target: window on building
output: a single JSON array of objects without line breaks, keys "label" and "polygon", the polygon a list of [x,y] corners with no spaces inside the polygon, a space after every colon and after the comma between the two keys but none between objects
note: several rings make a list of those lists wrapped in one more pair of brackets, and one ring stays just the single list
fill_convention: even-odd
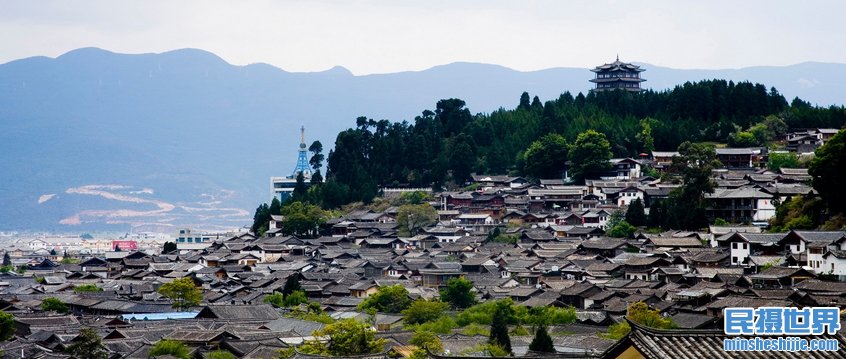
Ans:
[{"label": "window on building", "polygon": [[733,243],[732,244],[732,249],[737,249],[738,247],[737,248],[737,243],[735,242]]},{"label": "window on building", "polygon": [[742,246],[743,249],[747,249],[747,245],[748,245],[747,243],[743,243]]}]

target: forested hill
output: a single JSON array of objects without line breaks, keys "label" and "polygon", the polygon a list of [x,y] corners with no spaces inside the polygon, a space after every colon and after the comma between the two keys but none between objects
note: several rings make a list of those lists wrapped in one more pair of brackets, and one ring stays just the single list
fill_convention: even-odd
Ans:
[{"label": "forested hill", "polygon": [[[593,129],[607,136],[614,156],[625,157],[652,150],[675,150],[683,141],[704,141],[727,142],[739,133],[763,128],[762,122],[785,124],[790,128],[826,127],[841,128],[846,122],[846,110],[842,107],[819,108],[797,98],[788,102],[776,89],[753,83],[711,80],[680,85],[670,90],[635,94],[622,91],[573,95],[567,91],[557,99],[543,103],[525,93],[515,101],[516,109],[499,109],[489,114],[473,114],[461,99],[440,100],[433,111],[425,110],[412,123],[358,118],[355,126],[338,134],[333,151],[328,156],[328,181],[322,188],[323,204],[328,207],[359,200],[369,201],[381,185],[437,186],[463,184],[472,172],[494,174],[526,174],[525,152],[532,143],[548,133],[558,133],[571,144],[579,133]],[[749,145],[764,145],[787,129],[782,124],[779,130],[758,131]]]}]

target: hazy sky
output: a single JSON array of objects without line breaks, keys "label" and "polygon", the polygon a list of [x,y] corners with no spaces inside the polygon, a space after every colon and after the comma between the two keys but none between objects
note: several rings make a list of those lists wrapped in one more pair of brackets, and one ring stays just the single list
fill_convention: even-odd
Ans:
[{"label": "hazy sky", "polygon": [[618,52],[621,59],[677,68],[733,68],[757,65],[786,65],[807,61],[846,62],[846,31],[843,27],[846,1],[483,1],[330,1],[210,0],[70,1],[0,0],[0,63],[35,55],[57,56],[75,48],[92,46],[123,53],[159,52],[188,47],[212,51],[234,65],[265,62],[290,71],[321,71],[340,64],[356,74],[380,73],[422,69],[457,61],[494,63],[523,71],[554,67],[589,67],[611,61]]}]

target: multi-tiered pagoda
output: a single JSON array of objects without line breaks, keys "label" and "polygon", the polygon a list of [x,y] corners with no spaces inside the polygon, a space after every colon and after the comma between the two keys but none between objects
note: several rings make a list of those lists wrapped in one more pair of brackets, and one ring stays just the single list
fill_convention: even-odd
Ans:
[{"label": "multi-tiered pagoda", "polygon": [[595,88],[591,90],[595,92],[610,91],[620,89],[632,92],[638,92],[642,91],[640,83],[647,80],[641,78],[640,73],[645,70],[636,65],[621,62],[617,56],[616,61],[610,64],[605,64],[590,70],[595,73],[595,78],[589,81],[596,84]]}]

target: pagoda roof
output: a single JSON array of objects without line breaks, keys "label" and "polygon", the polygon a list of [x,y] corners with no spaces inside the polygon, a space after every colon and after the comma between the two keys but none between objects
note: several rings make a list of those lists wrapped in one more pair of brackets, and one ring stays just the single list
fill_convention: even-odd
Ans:
[{"label": "pagoda roof", "polygon": [[623,82],[635,82],[637,83],[646,81],[647,80],[641,78],[623,77],[611,77],[609,78],[598,78],[590,79],[589,82],[598,83]]},{"label": "pagoda roof", "polygon": [[593,72],[598,72],[621,71],[631,71],[640,72],[645,71],[645,69],[641,69],[640,66],[629,63],[620,62],[618,58],[615,62],[609,64],[605,64],[598,66],[591,70]]}]

